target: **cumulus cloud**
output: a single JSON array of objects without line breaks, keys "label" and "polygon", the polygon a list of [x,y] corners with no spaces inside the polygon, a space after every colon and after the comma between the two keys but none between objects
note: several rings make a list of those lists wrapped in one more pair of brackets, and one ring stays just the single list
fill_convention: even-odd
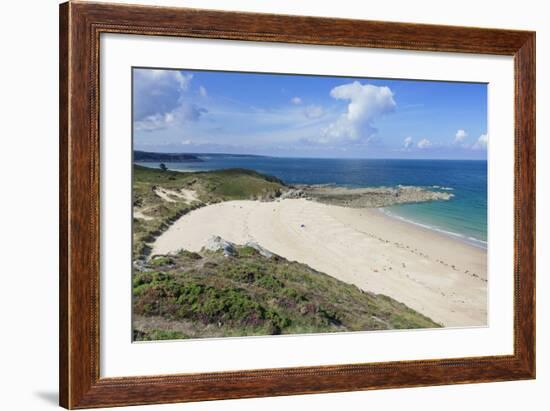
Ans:
[{"label": "cumulus cloud", "polygon": [[151,131],[166,128],[168,124],[173,123],[173,115],[169,113],[162,114],[158,113],[153,115],[148,116],[134,123],[134,127],[136,131]]},{"label": "cumulus cloud", "polygon": [[177,106],[181,96],[187,90],[192,79],[192,75],[183,73],[175,70],[163,70],[135,69],[133,73],[133,88],[134,116],[136,120],[141,120],[149,116],[165,113],[171,111]]},{"label": "cumulus cloud", "polygon": [[302,104],[302,100],[301,98],[296,96],[291,99],[291,103],[297,105]]},{"label": "cumulus cloud", "polygon": [[200,86],[199,89],[199,93],[201,97],[207,97],[208,95],[206,88],[202,86]]},{"label": "cumulus cloud", "polygon": [[[135,130],[146,131],[152,131],[169,127],[173,125],[188,121],[197,121],[207,110],[189,102],[186,93],[194,76],[177,70],[135,69],[133,80],[133,113]],[[206,90],[202,86],[198,93],[206,95]]]},{"label": "cumulus cloud", "polygon": [[468,137],[468,133],[464,130],[462,129],[458,129],[455,135],[454,142],[456,144],[461,143]]},{"label": "cumulus cloud", "polygon": [[417,145],[418,148],[423,149],[429,148],[433,145],[432,144],[429,139],[423,138],[425,139],[420,140]]},{"label": "cumulus cloud", "polygon": [[164,86],[169,85],[173,82],[177,83],[180,89],[184,91],[188,89],[189,84],[193,76],[192,74],[189,74],[176,70],[148,69],[136,69],[136,75],[140,75],[146,80],[154,83],[156,87],[160,87]]},{"label": "cumulus cloud", "polygon": [[412,147],[414,145],[414,141],[413,141],[412,137],[408,136],[410,137],[406,137],[403,142],[403,147],[404,149],[408,149]]},{"label": "cumulus cloud", "polygon": [[472,149],[476,149],[477,150],[482,149],[486,149],[488,141],[488,135],[486,134],[482,134],[474,144],[473,143]]},{"label": "cumulus cloud", "polygon": [[205,108],[201,108],[193,104],[183,102],[172,111],[164,113],[158,113],[146,117],[140,120],[134,122],[135,131],[153,131],[167,128],[175,124],[180,124],[191,121],[197,121],[203,114],[208,112]]},{"label": "cumulus cloud", "polygon": [[367,142],[378,130],[373,126],[377,119],[395,110],[396,104],[393,98],[393,92],[387,87],[380,87],[369,84],[362,84],[357,81],[333,88],[330,93],[331,97],[340,100],[345,100],[349,101],[346,112],[340,116],[337,120],[324,129],[322,133],[322,142],[328,142],[341,140],[345,140],[353,142]]},{"label": "cumulus cloud", "polygon": [[304,114],[307,118],[312,119],[319,118],[323,116],[324,115],[324,111],[323,107],[316,105],[308,105],[304,110]]}]

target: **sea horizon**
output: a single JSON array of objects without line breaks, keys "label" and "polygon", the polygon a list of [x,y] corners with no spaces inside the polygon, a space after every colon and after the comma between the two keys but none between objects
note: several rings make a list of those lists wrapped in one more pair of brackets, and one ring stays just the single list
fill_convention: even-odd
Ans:
[{"label": "sea horizon", "polygon": [[210,152],[188,151],[175,151],[171,150],[165,151],[152,151],[149,149],[134,149],[133,152],[138,151],[159,154],[185,154],[199,157],[202,156],[225,156],[248,157],[261,157],[287,159],[303,159],[336,160],[399,160],[422,161],[461,161],[484,162],[488,162],[487,158],[440,158],[436,157],[432,158],[391,157],[352,157],[345,156],[341,157],[327,156],[307,156],[299,155],[295,156],[285,155],[276,155],[266,154],[248,153]]}]

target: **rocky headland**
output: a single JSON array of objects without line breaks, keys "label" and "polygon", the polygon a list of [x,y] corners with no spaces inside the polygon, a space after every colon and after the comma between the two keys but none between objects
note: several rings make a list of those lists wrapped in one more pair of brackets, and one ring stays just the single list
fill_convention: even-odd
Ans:
[{"label": "rocky headland", "polygon": [[380,187],[366,188],[352,188],[330,185],[300,185],[288,190],[281,195],[281,198],[304,198],[327,204],[355,208],[373,208],[386,207],[398,204],[415,203],[433,201],[446,201],[451,199],[454,195],[448,192],[436,191],[421,187],[413,186]]}]

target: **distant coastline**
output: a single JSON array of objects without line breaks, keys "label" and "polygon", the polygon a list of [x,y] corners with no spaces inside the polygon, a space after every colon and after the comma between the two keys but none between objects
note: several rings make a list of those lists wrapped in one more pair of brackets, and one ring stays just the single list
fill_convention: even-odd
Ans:
[{"label": "distant coastline", "polygon": [[180,153],[165,153],[151,152],[139,151],[135,150],[133,153],[134,161],[139,162],[203,162],[200,158],[192,154]]},{"label": "distant coastline", "polygon": [[203,162],[206,160],[217,157],[246,158],[266,157],[266,156],[247,154],[230,154],[208,153],[173,153],[153,152],[138,150],[133,150],[133,162],[167,162],[171,163],[186,162]]}]

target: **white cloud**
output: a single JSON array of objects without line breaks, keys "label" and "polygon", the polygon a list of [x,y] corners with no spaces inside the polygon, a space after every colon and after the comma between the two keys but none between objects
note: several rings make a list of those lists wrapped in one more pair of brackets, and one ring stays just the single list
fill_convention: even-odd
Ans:
[{"label": "white cloud", "polygon": [[432,144],[429,140],[424,138],[418,142],[417,147],[421,149],[429,148],[433,145]]},{"label": "white cloud", "polygon": [[191,145],[192,143],[192,141],[188,139],[184,140],[180,143],[183,145]]},{"label": "white cloud", "polygon": [[[186,94],[194,75],[177,70],[135,69],[133,81],[134,87],[134,126],[136,131],[151,131],[163,129],[189,121],[195,121],[207,111],[188,101]],[[198,89],[201,95],[206,95],[206,90],[202,87]]]},{"label": "white cloud", "polygon": [[207,97],[208,95],[206,88],[202,86],[200,86],[199,89],[199,93],[201,97]]},{"label": "white cloud", "polygon": [[413,141],[412,137],[408,136],[410,137],[406,137],[403,142],[403,146],[405,149],[409,149],[410,148],[414,145],[414,141]]},{"label": "white cloud", "polygon": [[302,104],[302,99],[299,97],[294,97],[291,99],[291,103],[297,105]]},{"label": "white cloud", "polygon": [[458,129],[455,135],[454,142],[455,144],[463,142],[468,136],[468,134],[465,130],[461,129]]},{"label": "white cloud", "polygon": [[182,91],[186,91],[194,75],[190,74],[184,74],[178,71],[176,72],[175,72],[174,76],[179,85],[179,86]]},{"label": "white cloud", "polygon": [[488,141],[488,135],[486,134],[482,134],[478,139],[472,146],[472,149],[478,150],[481,149],[486,149]]},{"label": "white cloud", "polygon": [[142,87],[151,89],[158,94],[162,94],[165,89],[172,89],[176,88],[182,91],[187,91],[193,78],[193,74],[184,73],[178,70],[166,70],[136,69],[135,73],[135,80],[139,81]]},{"label": "white cloud", "polygon": [[177,124],[180,124],[191,121],[197,121],[207,110],[185,102],[183,102],[173,110],[162,114],[158,113],[146,117],[141,120],[135,121],[134,126],[136,131],[151,131],[164,129]]},{"label": "white cloud", "polygon": [[324,111],[323,107],[316,105],[308,105],[304,110],[304,114],[307,118],[312,119],[320,118],[324,115]]},{"label": "white cloud", "polygon": [[148,116],[141,120],[135,122],[134,125],[136,131],[151,131],[165,128],[172,123],[174,118],[173,114],[169,113],[163,114],[158,113],[153,115]]},{"label": "white cloud", "polygon": [[348,140],[354,142],[367,142],[377,131],[373,124],[378,119],[384,115],[394,111],[396,106],[393,96],[393,92],[387,87],[380,87],[368,84],[362,85],[357,81],[336,87],[331,90],[330,95],[334,98],[340,100],[349,100],[347,111],[336,120],[323,130],[321,142],[326,142],[342,140]]}]

